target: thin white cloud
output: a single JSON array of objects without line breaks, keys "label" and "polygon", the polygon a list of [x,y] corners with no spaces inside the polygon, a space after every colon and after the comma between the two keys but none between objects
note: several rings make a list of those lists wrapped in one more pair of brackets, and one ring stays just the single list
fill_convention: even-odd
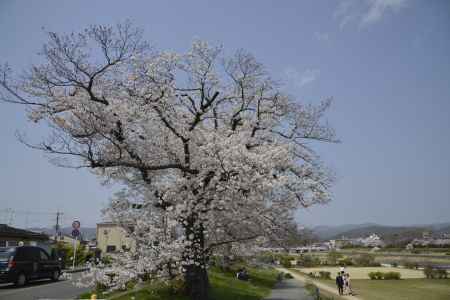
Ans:
[{"label": "thin white cloud", "polygon": [[365,25],[369,24],[374,23],[380,20],[387,12],[392,11],[396,12],[405,6],[407,0],[369,0],[369,10],[362,16],[361,24]]},{"label": "thin white cloud", "polygon": [[361,28],[378,22],[383,19],[384,16],[390,12],[397,12],[406,6],[406,3],[410,0],[366,0],[362,1],[352,0],[341,0],[333,14],[334,19],[338,20],[341,29],[351,22],[356,22]]},{"label": "thin white cloud", "polygon": [[315,31],[314,36],[318,41],[323,42],[328,42],[329,40],[329,35],[328,33],[316,32]]},{"label": "thin white cloud", "polygon": [[285,69],[285,75],[289,83],[296,87],[297,88],[302,88],[307,85],[310,84],[316,80],[317,80],[320,75],[320,70],[318,69],[308,69],[304,71],[301,73],[295,69],[291,67],[289,67]]},{"label": "thin white cloud", "polygon": [[338,20],[340,29],[344,27],[353,20],[357,18],[359,14],[358,9],[358,2],[357,2],[353,0],[343,0],[341,1],[340,1],[336,9],[333,14],[333,18]]}]

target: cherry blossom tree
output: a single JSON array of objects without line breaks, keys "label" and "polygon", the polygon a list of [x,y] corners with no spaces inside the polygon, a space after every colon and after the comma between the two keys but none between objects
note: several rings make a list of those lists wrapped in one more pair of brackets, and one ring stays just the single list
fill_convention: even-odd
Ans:
[{"label": "cherry blossom tree", "polygon": [[[41,52],[44,63],[33,66],[21,76],[15,78],[7,64],[1,68],[1,99],[6,102],[25,105],[31,121],[48,123],[51,132],[46,140],[36,143],[20,138],[25,144],[53,156],[52,162],[63,167],[87,168],[104,180],[122,183],[125,189],[113,198],[105,213],[131,230],[130,234],[135,242],[134,250],[119,254],[110,268],[94,268],[86,279],[121,288],[128,280],[146,275],[160,280],[183,276],[190,299],[208,299],[208,260],[216,250],[228,245],[242,247],[268,239],[276,239],[280,228],[291,223],[297,208],[328,202],[333,177],[313,149],[316,142],[337,142],[334,131],[323,118],[331,103],[329,99],[317,105],[303,104],[282,91],[263,66],[248,52],[240,50],[227,57],[222,48],[195,41],[188,53],[157,51],[144,41],[141,31],[126,23],[114,27],[92,26],[80,33],[67,35],[51,33]],[[108,276],[108,272],[114,272],[114,277]]]}]

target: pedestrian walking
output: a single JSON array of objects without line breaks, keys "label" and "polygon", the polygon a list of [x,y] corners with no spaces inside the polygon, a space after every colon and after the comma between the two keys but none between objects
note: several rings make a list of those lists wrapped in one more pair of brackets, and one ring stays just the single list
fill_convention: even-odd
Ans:
[{"label": "pedestrian walking", "polygon": [[336,283],[338,290],[339,295],[343,295],[343,291],[344,283],[343,278],[341,272],[338,272],[338,274],[336,278]]},{"label": "pedestrian walking", "polygon": [[348,272],[346,275],[345,285],[346,285],[345,287],[347,291],[348,294],[350,295],[354,295],[354,293],[352,289],[350,278],[350,274]]}]

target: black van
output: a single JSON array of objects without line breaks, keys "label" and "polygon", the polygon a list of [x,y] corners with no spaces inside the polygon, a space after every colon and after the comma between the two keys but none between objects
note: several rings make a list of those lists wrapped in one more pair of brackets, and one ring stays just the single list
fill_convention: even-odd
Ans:
[{"label": "black van", "polygon": [[36,279],[49,278],[56,282],[59,279],[61,271],[60,265],[58,261],[52,259],[45,250],[39,247],[31,246],[22,246],[18,247],[0,249],[0,283],[14,283],[18,286],[24,286],[28,281]]}]

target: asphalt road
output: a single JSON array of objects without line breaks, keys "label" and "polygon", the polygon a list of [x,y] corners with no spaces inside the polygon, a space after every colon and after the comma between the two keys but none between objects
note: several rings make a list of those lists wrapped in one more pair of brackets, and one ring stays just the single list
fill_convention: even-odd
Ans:
[{"label": "asphalt road", "polygon": [[[88,291],[90,289],[77,287],[69,280],[64,280],[62,279],[56,283],[49,280],[44,280],[32,282],[21,288],[17,288],[9,284],[0,284],[0,300],[27,300],[50,299],[55,300],[72,299],[76,299],[77,296],[84,292]],[[73,274],[73,280],[80,276],[79,274]]]}]

